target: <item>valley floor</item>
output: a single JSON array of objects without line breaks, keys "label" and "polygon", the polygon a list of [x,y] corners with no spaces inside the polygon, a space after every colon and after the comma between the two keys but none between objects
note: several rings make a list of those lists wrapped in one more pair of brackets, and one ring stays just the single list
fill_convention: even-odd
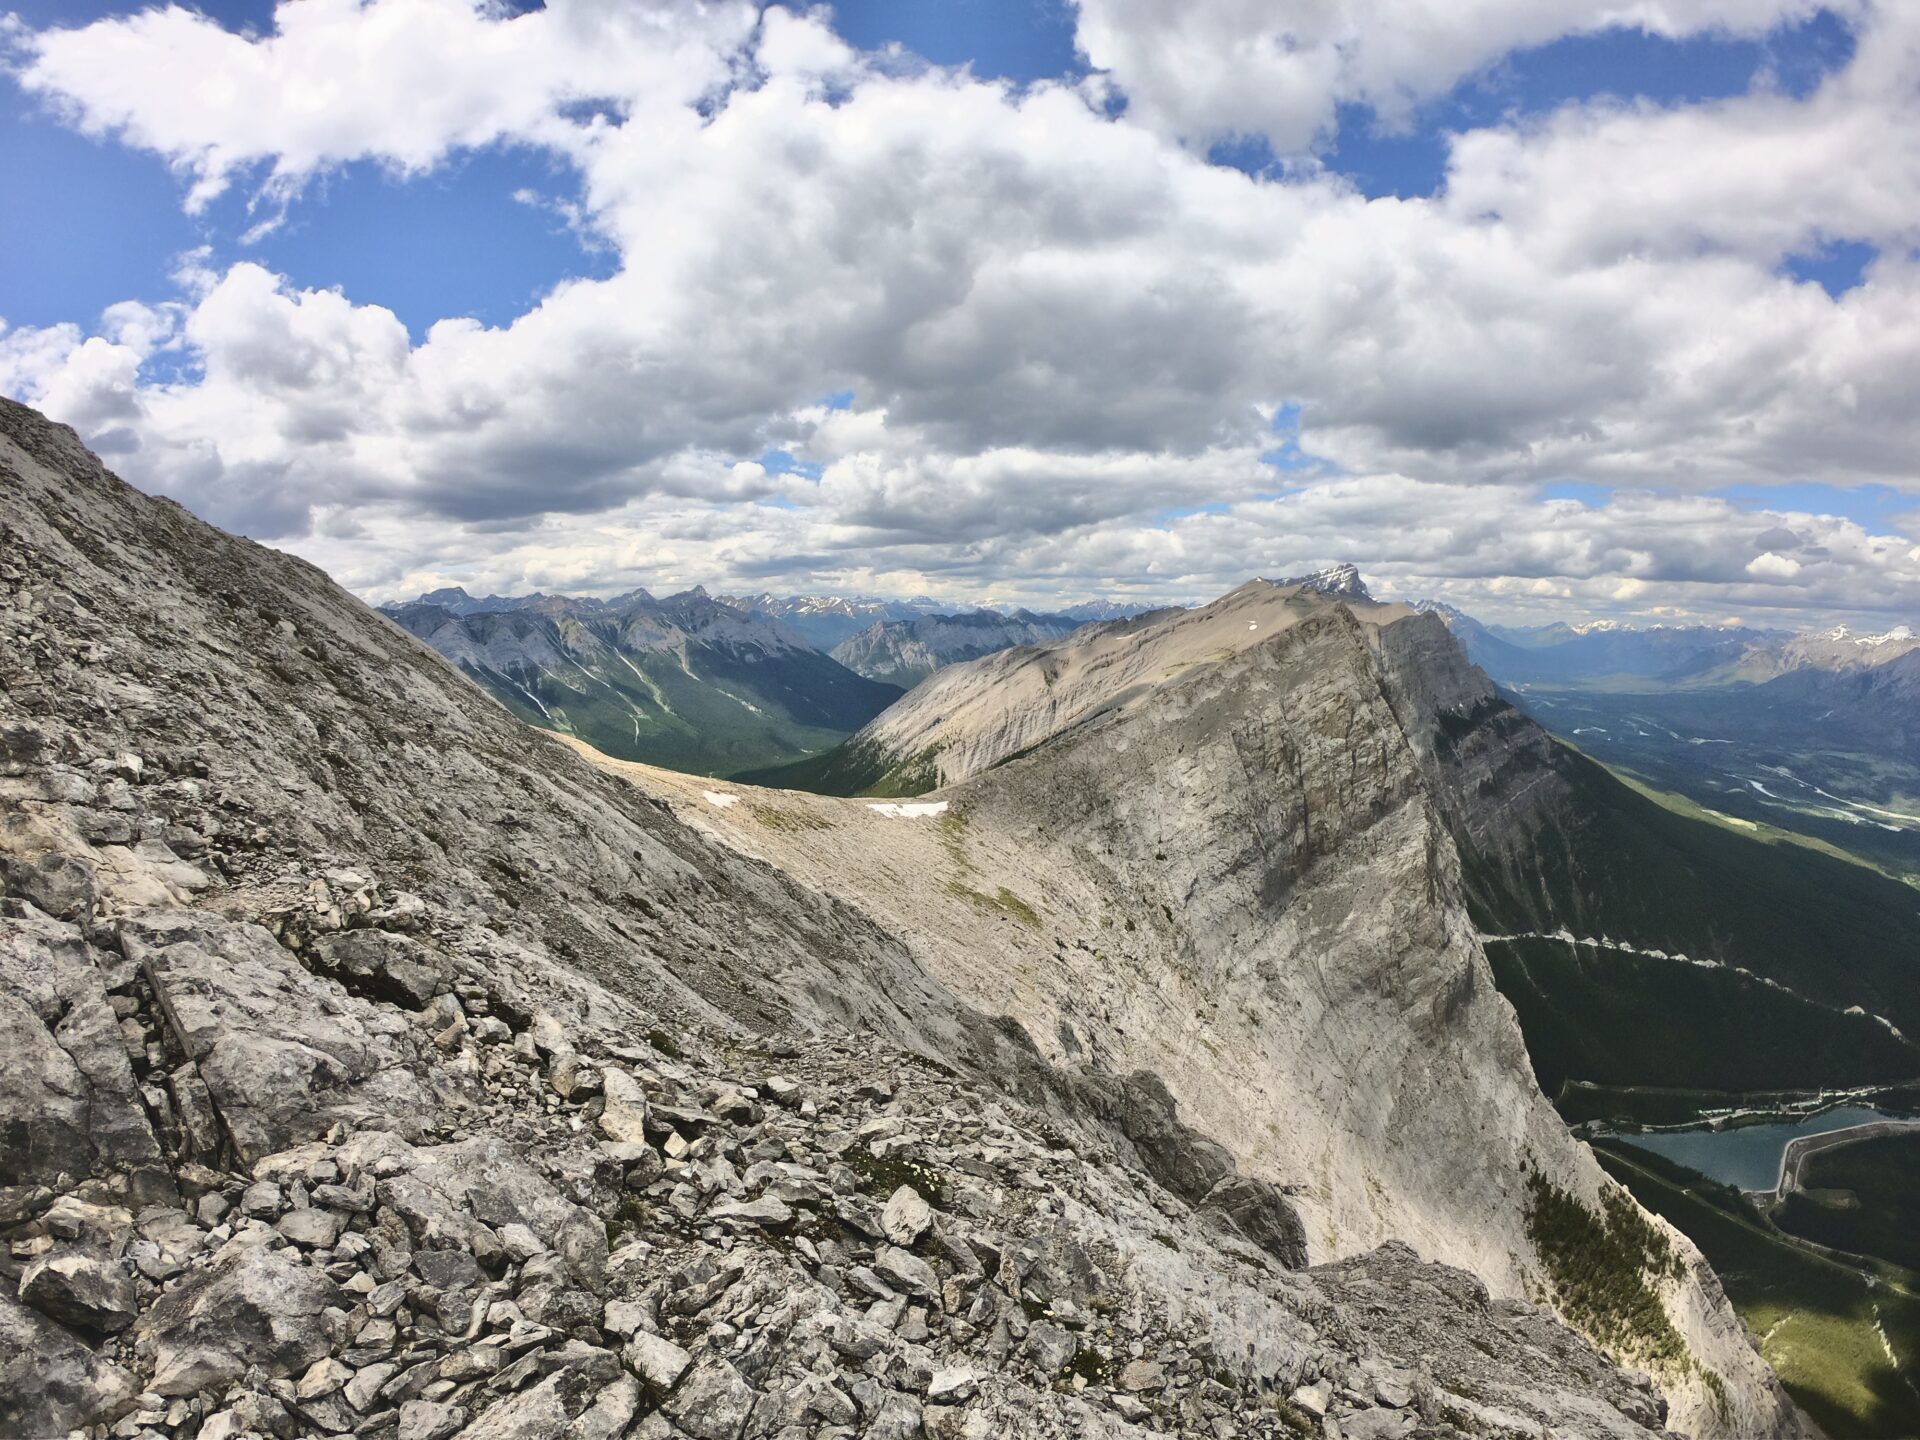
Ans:
[{"label": "valley floor", "polygon": [[1714,1266],[1731,1300],[1791,1395],[1833,1440],[1892,1440],[1920,1433],[1920,1275],[1885,1261],[1866,1259],[1851,1264],[1780,1230],[1731,1189],[1617,1139],[1598,1141],[1595,1148],[1607,1170],[1630,1189],[1639,1202],[1686,1232]]}]

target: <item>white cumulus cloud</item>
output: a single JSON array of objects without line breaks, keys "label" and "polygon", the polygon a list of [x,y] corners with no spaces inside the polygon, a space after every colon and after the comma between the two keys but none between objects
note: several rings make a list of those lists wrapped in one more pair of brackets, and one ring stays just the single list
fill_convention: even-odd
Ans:
[{"label": "white cumulus cloud", "polygon": [[[182,172],[190,207],[243,177],[280,195],[351,159],[427,170],[458,150],[502,142],[546,146],[578,169],[580,218],[619,253],[613,275],[563,283],[506,326],[444,319],[416,343],[390,311],[244,263],[192,262],[176,295],[131,297],[94,323],[0,331],[0,386],[75,424],[123,473],[230,526],[292,546],[381,598],[452,578],[495,589],[715,583],[1054,595],[1130,583],[1146,594],[1198,596],[1247,576],[1354,558],[1390,587],[1519,606],[1920,609],[1914,543],[1840,518],[1721,499],[1725,486],[1807,481],[1920,489],[1920,262],[1920,22],[1883,5],[1858,6],[1855,58],[1802,99],[1772,90],[1691,107],[1586,105],[1457,137],[1439,196],[1370,201],[1325,173],[1259,179],[1206,163],[1193,135],[1252,128],[1306,145],[1343,100],[1407,106],[1521,45],[1617,23],[1678,35],[1804,18],[1801,3],[1320,3],[1286,8],[1292,28],[1276,43],[1272,5],[1081,3],[1081,39],[1131,100],[1118,119],[1073,83],[1016,87],[861,57],[819,15],[741,5],[559,0],[520,16],[464,0],[302,0],[279,6],[271,33],[245,37],[180,7],[27,37],[19,82],[80,127],[157,153]],[[1865,283],[1838,299],[1782,273],[1783,259],[1839,237],[1879,246]],[[1241,84],[1302,108],[1295,120],[1235,110]],[[1547,484],[1572,478],[1618,491],[1606,505],[1548,498]],[[1231,84],[1177,66],[1212,52],[1249,70]],[[1291,437],[1302,447],[1284,470],[1261,458]],[[1293,86],[1289,65],[1331,76]],[[208,84],[166,83],[187,64]]]}]

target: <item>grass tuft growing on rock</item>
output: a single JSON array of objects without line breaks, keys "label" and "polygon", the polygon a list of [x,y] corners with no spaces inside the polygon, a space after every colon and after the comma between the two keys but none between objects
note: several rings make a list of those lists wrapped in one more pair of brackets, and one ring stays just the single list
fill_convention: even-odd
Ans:
[{"label": "grass tuft growing on rock", "polygon": [[1033,929],[1041,929],[1042,921],[1037,911],[1029,904],[1004,886],[991,896],[956,881],[948,884],[947,888],[950,893],[985,910],[1002,913]]}]

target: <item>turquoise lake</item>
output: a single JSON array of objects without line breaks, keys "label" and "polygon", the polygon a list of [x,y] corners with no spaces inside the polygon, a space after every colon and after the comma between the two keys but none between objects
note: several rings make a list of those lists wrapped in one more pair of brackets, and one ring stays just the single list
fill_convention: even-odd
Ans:
[{"label": "turquoise lake", "polygon": [[1797,1136],[1817,1134],[1884,1118],[1880,1112],[1864,1106],[1844,1106],[1793,1122],[1753,1125],[1719,1131],[1699,1130],[1660,1133],[1620,1134],[1616,1137],[1718,1180],[1746,1190],[1769,1190],[1776,1185],[1781,1157],[1787,1142]]}]

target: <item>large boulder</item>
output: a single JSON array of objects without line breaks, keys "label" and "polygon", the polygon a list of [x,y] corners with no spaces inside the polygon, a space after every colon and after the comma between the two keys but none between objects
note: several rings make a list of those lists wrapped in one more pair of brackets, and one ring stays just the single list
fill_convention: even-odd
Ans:
[{"label": "large boulder", "polygon": [[281,1376],[301,1372],[330,1351],[331,1338],[323,1311],[334,1306],[345,1308],[347,1297],[323,1272],[300,1262],[293,1252],[258,1246],[244,1250],[199,1273],[161,1297],[140,1318],[133,1332],[140,1350],[151,1357],[154,1372],[148,1388],[164,1396],[186,1395],[235,1381],[255,1364]]},{"label": "large boulder", "polygon": [[405,1128],[430,1108],[410,1065],[417,1059],[417,1043],[405,1018],[346,993],[334,982],[307,972],[263,927],[190,911],[143,914],[123,922],[119,939],[128,959],[144,967],[167,1025],[197,1068],[241,1160],[248,1164],[300,1141],[315,1138],[341,1119],[363,1126]]},{"label": "large boulder", "polygon": [[137,1390],[131,1376],[117,1366],[104,1361],[61,1326],[0,1291],[0,1435],[33,1437],[60,1435],[100,1420],[112,1420],[132,1402]]},{"label": "large boulder", "polygon": [[393,1207],[405,1220],[414,1240],[426,1248],[469,1247],[475,1221],[498,1231],[509,1225],[524,1225],[547,1249],[560,1249],[563,1233],[581,1208],[565,1198],[509,1145],[491,1136],[478,1138],[440,1146],[382,1149],[389,1157],[382,1169],[399,1172],[378,1180],[380,1203]]},{"label": "large boulder", "polygon": [[1272,1184],[1245,1175],[1233,1174],[1218,1181],[1199,1207],[1202,1213],[1221,1219],[1288,1268],[1303,1269],[1308,1262],[1306,1234],[1296,1210]]},{"label": "large boulder", "polygon": [[89,1249],[62,1247],[31,1260],[21,1272],[19,1297],[48,1316],[72,1326],[101,1333],[115,1333],[128,1327],[137,1315],[138,1295],[131,1277],[119,1263],[108,1254]]},{"label": "large boulder", "polygon": [[382,930],[359,929],[328,937],[315,944],[311,955],[317,967],[338,979],[356,993],[416,1010],[450,988],[453,968],[445,957],[412,938]]}]

